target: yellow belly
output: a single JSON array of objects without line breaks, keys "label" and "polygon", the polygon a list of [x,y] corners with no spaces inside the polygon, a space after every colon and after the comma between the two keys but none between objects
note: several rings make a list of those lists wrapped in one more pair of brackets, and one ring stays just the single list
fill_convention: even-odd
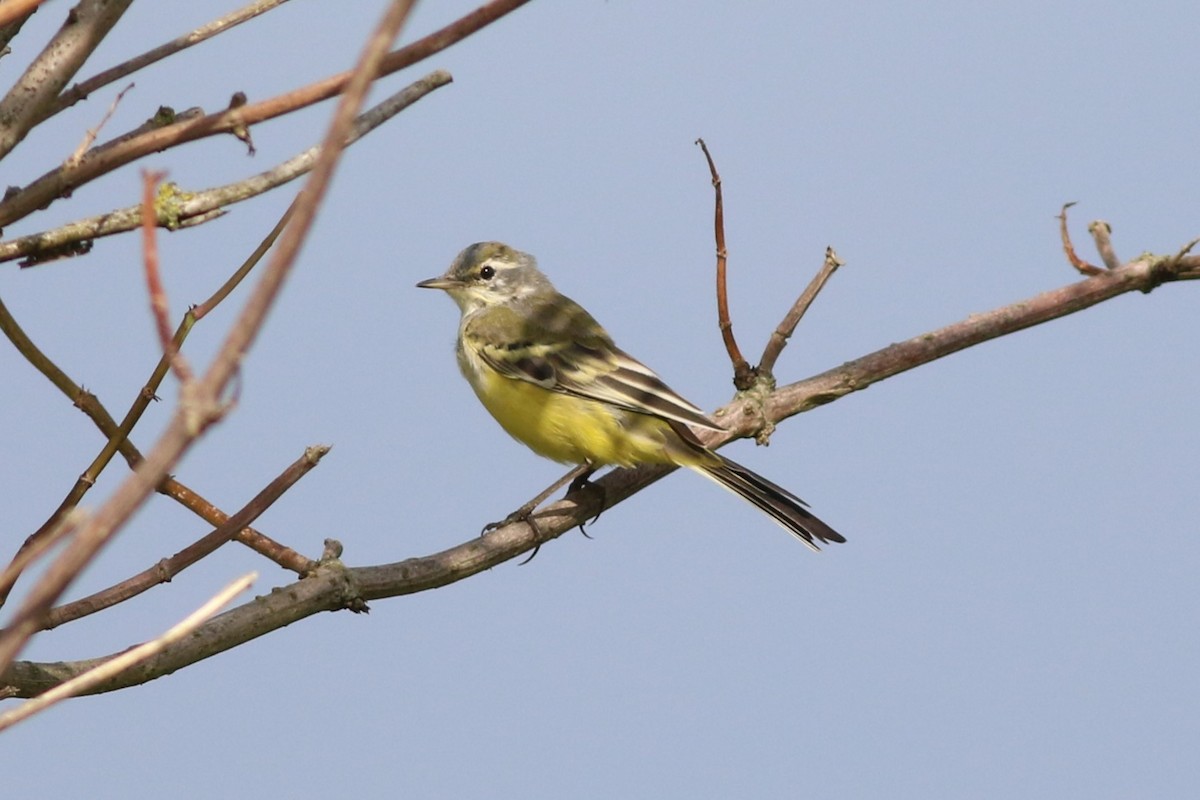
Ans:
[{"label": "yellow belly", "polygon": [[620,409],[601,402],[553,391],[527,381],[505,377],[481,362],[467,357],[460,360],[463,372],[484,406],[509,434],[542,456],[564,463],[631,466],[644,463],[671,463],[681,465],[698,465],[709,461],[704,452],[686,446],[666,422],[656,417]]}]

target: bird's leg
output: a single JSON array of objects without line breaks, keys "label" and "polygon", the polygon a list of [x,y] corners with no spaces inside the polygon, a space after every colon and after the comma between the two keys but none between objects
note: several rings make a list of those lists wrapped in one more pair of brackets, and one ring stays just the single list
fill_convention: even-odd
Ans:
[{"label": "bird's leg", "polygon": [[531,555],[520,563],[525,564],[535,556],[540,548],[541,532],[533,515],[535,509],[565,485],[570,484],[568,495],[582,486],[589,485],[587,478],[597,469],[587,464],[582,464],[569,472],[502,520],[486,524],[481,531],[481,536],[514,522],[524,522],[529,525],[538,541]]},{"label": "bird's leg", "polygon": [[[584,464],[574,472],[575,476],[571,481],[566,493],[566,497],[583,490],[590,489],[598,493],[600,509],[596,515],[587,524],[594,524],[600,517],[604,509],[606,494],[603,487],[590,481],[590,477],[599,468],[590,464]],[[584,523],[581,522],[578,527],[585,537],[591,538],[584,527]]]}]

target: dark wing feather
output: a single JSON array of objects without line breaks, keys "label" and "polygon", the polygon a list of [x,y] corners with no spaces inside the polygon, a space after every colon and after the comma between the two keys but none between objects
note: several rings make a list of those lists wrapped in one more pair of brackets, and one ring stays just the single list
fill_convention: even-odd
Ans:
[{"label": "dark wing feather", "polygon": [[[482,312],[466,333],[476,340],[482,357],[490,366],[506,376],[535,383],[549,389],[610,404],[627,410],[715,430],[723,430],[699,409],[670,388],[650,369],[617,347],[601,326],[579,305],[560,295],[555,298],[533,297],[517,301],[518,308],[496,307]],[[498,337],[499,330],[508,333],[508,337]],[[513,330],[521,332],[513,338]]]}]

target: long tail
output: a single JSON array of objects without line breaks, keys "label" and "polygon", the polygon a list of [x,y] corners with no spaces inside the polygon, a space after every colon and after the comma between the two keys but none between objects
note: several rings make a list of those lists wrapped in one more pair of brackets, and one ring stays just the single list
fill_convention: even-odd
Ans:
[{"label": "long tail", "polygon": [[718,465],[693,467],[698,471],[751,503],[769,516],[812,550],[819,550],[816,540],[826,543],[845,543],[845,538],[807,510],[805,502],[781,487],[745,467],[714,453],[722,462]]}]

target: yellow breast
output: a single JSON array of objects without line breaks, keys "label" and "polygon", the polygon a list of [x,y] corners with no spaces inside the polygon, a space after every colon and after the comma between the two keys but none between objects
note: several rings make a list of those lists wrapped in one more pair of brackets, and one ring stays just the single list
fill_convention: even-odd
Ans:
[{"label": "yellow breast", "polygon": [[531,382],[501,375],[474,354],[460,346],[459,361],[461,370],[484,406],[509,434],[542,456],[564,463],[631,466],[643,463],[674,463],[682,465],[700,463],[704,457],[681,449],[676,436],[667,423],[656,417],[632,412],[601,402],[553,391]]}]

